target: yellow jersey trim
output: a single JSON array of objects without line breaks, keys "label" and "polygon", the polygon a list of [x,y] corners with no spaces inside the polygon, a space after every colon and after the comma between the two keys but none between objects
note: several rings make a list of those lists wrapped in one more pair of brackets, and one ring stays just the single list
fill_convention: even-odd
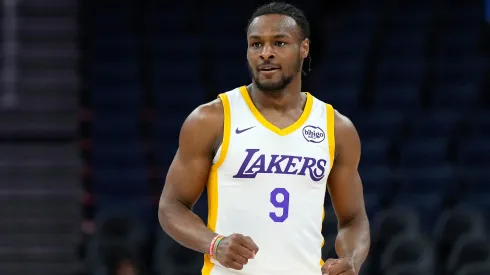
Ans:
[{"label": "yellow jersey trim", "polygon": [[333,166],[334,161],[335,157],[335,138],[334,127],[335,115],[334,108],[329,104],[326,105],[327,121],[327,129],[328,142],[330,158],[330,168],[334,167]]},{"label": "yellow jersey trim", "polygon": [[308,93],[304,93],[307,95],[306,104],[303,112],[299,119],[291,125],[283,129],[281,129],[268,121],[260,112],[256,107],[253,102],[245,86],[239,87],[239,89],[242,96],[250,110],[256,119],[265,127],[275,133],[281,136],[284,136],[289,134],[300,128],[307,120],[312,110],[313,102],[313,97]]},{"label": "yellow jersey trim", "polygon": [[[323,226],[323,223],[325,215],[325,210],[323,207],[322,212],[322,224]],[[323,237],[322,243],[321,245],[321,249],[322,249],[325,243],[325,238]],[[323,266],[324,265],[324,261],[321,257],[320,262],[320,266]],[[322,231],[323,227],[321,226],[320,231]]]},{"label": "yellow jersey trim", "polygon": [[[326,104],[326,127],[328,143],[329,148],[330,164],[330,169],[332,169],[334,161],[335,155],[335,139],[334,126],[335,114],[333,106],[329,104]],[[322,226],[324,221],[325,213],[325,209],[323,209],[322,212]],[[320,259],[320,264],[322,267],[324,263],[323,259]],[[323,240],[322,243],[321,247],[322,249],[325,243],[325,240]]]},{"label": "yellow jersey trim", "polygon": [[[228,150],[230,142],[231,126],[231,116],[230,105],[229,100],[226,94],[220,94],[219,97],[222,101],[224,112],[224,123],[223,138],[221,146],[221,150],[219,158],[217,162],[211,166],[210,174],[209,174],[207,186],[208,204],[208,223],[207,225],[210,230],[214,232],[216,231],[216,227],[218,211],[218,168],[224,163]],[[209,255],[205,253],[204,258],[204,264],[202,270],[202,275],[210,275],[212,270],[214,266]]]}]

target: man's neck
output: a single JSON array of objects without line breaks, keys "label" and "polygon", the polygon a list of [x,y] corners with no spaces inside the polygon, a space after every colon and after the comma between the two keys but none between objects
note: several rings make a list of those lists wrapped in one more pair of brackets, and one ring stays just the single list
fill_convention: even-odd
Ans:
[{"label": "man's neck", "polygon": [[247,90],[252,100],[255,105],[259,110],[264,109],[275,109],[281,111],[287,111],[292,109],[301,108],[301,109],[305,106],[306,97],[301,91],[301,85],[292,85],[293,81],[283,90],[276,93],[264,92],[258,89],[255,84],[251,84],[247,86]]}]

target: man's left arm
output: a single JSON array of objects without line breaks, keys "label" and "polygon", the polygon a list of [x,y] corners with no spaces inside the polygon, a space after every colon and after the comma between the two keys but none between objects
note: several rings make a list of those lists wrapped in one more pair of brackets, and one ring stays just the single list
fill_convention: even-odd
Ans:
[{"label": "man's left arm", "polygon": [[368,255],[370,244],[370,233],[369,222],[366,212],[364,203],[362,183],[358,171],[358,167],[360,159],[361,151],[360,139],[356,129],[350,120],[346,117],[335,111],[335,160],[328,179],[328,188],[333,205],[338,221],[338,234],[336,239],[335,248],[339,259],[328,259],[322,269],[323,273],[331,275],[342,274],[358,274],[362,264]]}]

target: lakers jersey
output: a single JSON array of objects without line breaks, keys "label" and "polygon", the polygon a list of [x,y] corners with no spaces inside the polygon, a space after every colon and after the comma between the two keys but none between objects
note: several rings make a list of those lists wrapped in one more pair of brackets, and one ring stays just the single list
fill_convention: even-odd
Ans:
[{"label": "lakers jersey", "polygon": [[323,243],[321,229],[324,212],[323,206],[327,180],[334,160],[334,112],[332,106],[324,103],[307,93],[306,105],[300,118],[289,127],[281,129],[267,121],[255,107],[245,87],[241,87],[219,95],[224,107],[224,130],[223,141],[214,159],[207,186],[209,207],[208,226],[212,231],[226,236],[237,232],[251,237],[259,248],[257,255],[240,271],[225,268],[205,254],[203,275],[241,274],[262,275],[285,275],[290,274],[313,275],[321,275],[321,250]]}]

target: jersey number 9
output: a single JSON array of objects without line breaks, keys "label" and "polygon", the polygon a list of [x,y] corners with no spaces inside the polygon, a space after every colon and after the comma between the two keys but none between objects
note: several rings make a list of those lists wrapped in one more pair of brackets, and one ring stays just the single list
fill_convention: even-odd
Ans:
[{"label": "jersey number 9", "polygon": [[270,201],[274,207],[282,209],[281,214],[279,215],[275,212],[270,212],[269,215],[271,219],[275,222],[283,222],[288,218],[289,212],[289,192],[284,188],[276,188],[271,192],[270,197]]}]

